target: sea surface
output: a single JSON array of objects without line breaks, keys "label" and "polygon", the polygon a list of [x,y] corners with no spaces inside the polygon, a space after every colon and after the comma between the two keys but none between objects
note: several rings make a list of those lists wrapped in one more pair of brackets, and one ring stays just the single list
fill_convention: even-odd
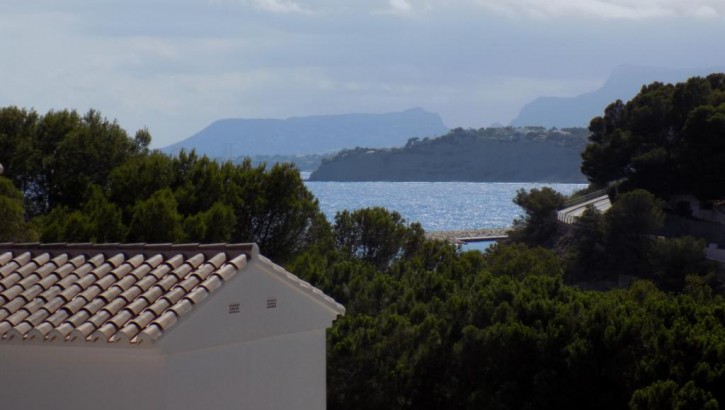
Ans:
[{"label": "sea surface", "polygon": [[522,188],[527,190],[548,186],[567,195],[577,190],[585,188],[585,184],[504,183],[440,182],[331,182],[305,181],[308,188],[319,201],[321,209],[330,221],[334,220],[336,212],[347,209],[352,210],[368,207],[381,206],[399,213],[410,222],[415,221],[420,222],[426,231],[443,231],[509,227],[514,219],[520,215],[521,209],[512,202],[517,190]]}]

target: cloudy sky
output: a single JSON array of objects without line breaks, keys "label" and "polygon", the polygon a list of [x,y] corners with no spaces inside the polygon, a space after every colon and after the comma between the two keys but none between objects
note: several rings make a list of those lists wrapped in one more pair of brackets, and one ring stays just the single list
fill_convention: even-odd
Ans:
[{"label": "cloudy sky", "polygon": [[93,107],[131,132],[148,126],[157,148],[190,136],[218,118],[284,118],[295,116],[360,112],[378,113],[418,107],[441,114],[447,126],[479,127],[512,120],[524,104],[539,96],[573,96],[599,87],[613,69],[624,64],[677,68],[713,67],[725,65],[725,0],[167,0],[45,0],[23,1],[0,0],[0,106],[17,105],[44,113],[51,109],[73,108],[83,112]]}]

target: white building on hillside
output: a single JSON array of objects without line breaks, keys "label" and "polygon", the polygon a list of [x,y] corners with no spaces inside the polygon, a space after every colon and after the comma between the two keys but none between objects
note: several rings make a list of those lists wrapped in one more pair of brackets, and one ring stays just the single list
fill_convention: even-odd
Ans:
[{"label": "white building on hillside", "polygon": [[325,331],[345,309],[323,293],[259,255],[256,245],[182,245],[0,244],[0,402],[3,409],[325,409],[326,398]]}]

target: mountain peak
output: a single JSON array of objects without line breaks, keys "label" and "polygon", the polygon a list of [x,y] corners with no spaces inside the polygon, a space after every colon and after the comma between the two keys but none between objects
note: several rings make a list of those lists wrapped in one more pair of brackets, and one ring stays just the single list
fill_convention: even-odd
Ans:
[{"label": "mountain peak", "polygon": [[592,118],[602,115],[607,106],[618,99],[628,101],[638,93],[642,86],[657,81],[665,83],[674,83],[684,81],[693,76],[703,76],[715,72],[725,71],[722,67],[700,68],[664,68],[633,65],[620,65],[614,69],[603,85],[599,89],[588,92],[575,97],[540,97],[525,105],[521,110],[517,118],[511,121],[510,126],[524,126],[535,125],[549,127],[584,127],[588,125]]},{"label": "mountain peak", "polygon": [[230,118],[218,120],[187,139],[161,149],[165,153],[176,154],[182,149],[194,149],[199,153],[214,157],[230,157],[264,155],[314,154],[331,152],[346,148],[361,146],[374,148],[404,145],[408,139],[415,137],[420,138],[438,136],[446,133],[448,129],[438,114],[427,112],[418,106],[404,111],[379,114],[351,114],[292,117],[285,119],[240,119]]}]

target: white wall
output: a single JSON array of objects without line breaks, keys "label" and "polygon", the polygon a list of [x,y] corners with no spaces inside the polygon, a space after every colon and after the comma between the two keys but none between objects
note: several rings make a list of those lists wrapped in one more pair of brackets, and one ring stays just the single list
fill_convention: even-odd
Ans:
[{"label": "white wall", "polygon": [[168,408],[181,410],[204,409],[222,410],[227,409],[324,410],[326,405],[325,330],[319,330],[304,333],[292,334],[206,349],[169,355],[167,359],[167,390]]},{"label": "white wall", "polygon": [[[269,266],[263,262],[254,259],[245,268],[178,323],[168,334],[163,336],[155,346],[163,352],[169,354],[210,347],[231,344],[279,335],[329,328],[338,314],[329,307],[312,300],[308,294],[296,284],[291,285]],[[230,305],[237,305],[238,309],[230,311]],[[269,301],[274,301],[273,307],[269,306]]]},{"label": "white wall", "polygon": [[135,409],[167,409],[164,405],[163,357],[151,351],[140,349],[110,349],[66,346],[2,345],[0,349],[0,409],[101,409],[108,410]]},{"label": "white wall", "polygon": [[298,284],[290,282],[269,264],[259,260],[253,260],[240,272],[191,313],[158,342],[156,347],[167,356],[167,398],[170,409],[238,409],[321,410],[326,408],[326,330],[338,315],[331,308],[311,298],[307,289],[301,289]]}]

